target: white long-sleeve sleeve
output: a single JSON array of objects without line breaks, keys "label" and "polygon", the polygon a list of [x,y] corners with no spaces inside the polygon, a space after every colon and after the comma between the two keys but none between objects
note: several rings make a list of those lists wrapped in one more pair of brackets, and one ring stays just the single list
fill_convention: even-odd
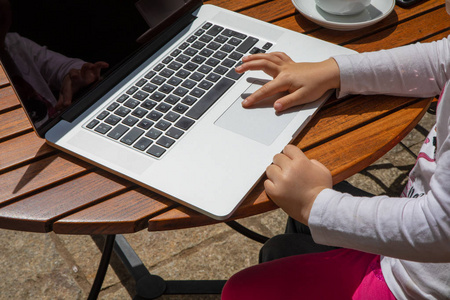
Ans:
[{"label": "white long-sleeve sleeve", "polygon": [[450,77],[450,42],[445,39],[438,42],[426,44],[417,44],[395,49],[370,53],[335,57],[341,71],[341,88],[338,95],[383,93],[387,94],[428,97],[437,95],[443,90],[437,112],[437,125],[430,133],[423,146],[402,197],[394,198],[379,196],[370,198],[356,197],[327,189],[321,192],[314,203],[309,220],[309,224],[314,240],[318,243],[349,248],[382,255],[382,268],[386,281],[396,297],[402,299],[448,299],[450,295],[450,88],[446,88],[446,83]]}]

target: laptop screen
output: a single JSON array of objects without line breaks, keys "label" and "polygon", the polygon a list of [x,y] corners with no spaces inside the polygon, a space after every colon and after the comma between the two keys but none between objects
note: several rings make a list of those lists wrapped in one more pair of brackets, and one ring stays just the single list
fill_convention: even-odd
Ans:
[{"label": "laptop screen", "polygon": [[43,131],[55,120],[103,81],[149,41],[162,30],[164,22],[168,20],[187,3],[200,1],[176,0],[141,0],[137,1],[125,0],[13,0],[0,0],[0,57],[3,65],[29,118],[38,134],[43,137]]}]

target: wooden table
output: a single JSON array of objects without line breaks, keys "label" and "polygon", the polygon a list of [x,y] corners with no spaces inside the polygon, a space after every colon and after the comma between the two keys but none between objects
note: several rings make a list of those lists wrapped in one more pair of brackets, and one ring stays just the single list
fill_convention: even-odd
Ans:
[{"label": "wooden table", "polygon": [[[212,224],[216,221],[182,206],[174,202],[48,146],[35,135],[4,73],[0,72],[0,228],[36,232],[53,232],[68,234],[114,234],[131,233],[147,228],[152,231],[177,229]],[[308,157],[319,160],[331,170],[335,184],[343,180],[370,165],[400,141],[420,120],[431,99],[405,98],[382,96],[354,96],[342,100],[330,99],[294,143],[306,152]],[[395,47],[420,41],[425,42],[441,39],[449,34],[449,16],[445,13],[444,0],[426,0],[417,6],[409,9],[397,7],[386,19],[370,27],[355,31],[340,32],[322,28],[299,15],[290,0],[265,1],[261,0],[211,0],[204,3],[213,4],[362,52]],[[277,208],[266,196],[261,182],[230,219],[237,219],[262,213]]]}]

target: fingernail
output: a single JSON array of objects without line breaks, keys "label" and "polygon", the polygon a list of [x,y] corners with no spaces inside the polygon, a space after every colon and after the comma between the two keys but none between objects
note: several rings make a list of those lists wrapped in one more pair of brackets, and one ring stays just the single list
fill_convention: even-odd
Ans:
[{"label": "fingernail", "polygon": [[282,109],[282,104],[278,102],[277,101],[274,105],[274,109],[277,111],[283,110]]},{"label": "fingernail", "polygon": [[244,99],[242,102],[242,106],[246,107],[244,106],[246,106],[248,102],[247,99]]}]

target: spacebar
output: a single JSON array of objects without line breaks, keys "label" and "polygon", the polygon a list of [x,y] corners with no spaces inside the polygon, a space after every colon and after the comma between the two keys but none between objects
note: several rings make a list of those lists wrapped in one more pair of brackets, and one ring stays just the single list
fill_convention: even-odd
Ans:
[{"label": "spacebar", "polygon": [[201,98],[185,115],[194,119],[199,119],[218,99],[232,86],[235,81],[231,80],[227,78],[222,78],[219,82]]}]

